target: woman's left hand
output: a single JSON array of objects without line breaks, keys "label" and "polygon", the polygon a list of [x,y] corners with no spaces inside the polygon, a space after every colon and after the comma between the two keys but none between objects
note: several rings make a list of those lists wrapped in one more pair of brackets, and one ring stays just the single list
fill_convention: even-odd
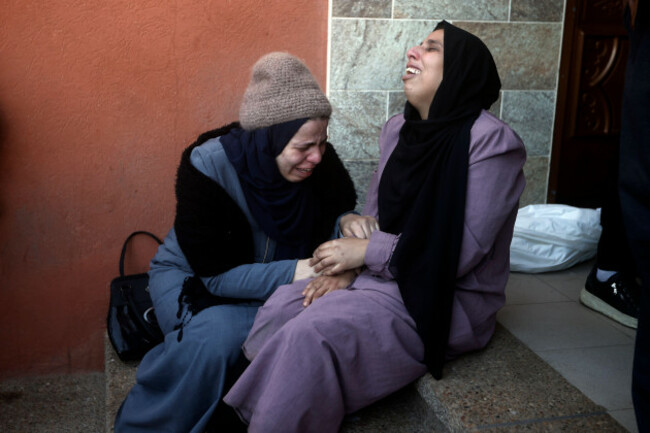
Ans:
[{"label": "woman's left hand", "polygon": [[369,239],[371,235],[374,231],[379,230],[379,225],[377,219],[371,216],[363,216],[350,213],[340,218],[339,227],[344,237],[354,237],[366,239]]},{"label": "woman's left hand", "polygon": [[330,292],[345,288],[353,281],[357,274],[355,270],[350,270],[338,275],[332,276],[320,276],[315,278],[309,282],[303,291],[302,294],[305,298],[303,302],[303,306],[307,307],[316,299]]},{"label": "woman's left hand", "polygon": [[369,240],[356,238],[339,238],[321,244],[315,251],[309,263],[313,268],[315,272],[324,275],[333,275],[341,273],[347,270],[355,269],[361,267],[364,263],[364,259]]}]

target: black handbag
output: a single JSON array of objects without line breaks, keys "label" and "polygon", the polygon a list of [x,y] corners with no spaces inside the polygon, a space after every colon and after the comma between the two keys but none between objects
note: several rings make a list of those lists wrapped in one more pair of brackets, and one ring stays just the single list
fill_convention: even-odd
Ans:
[{"label": "black handbag", "polygon": [[164,337],[156,319],[152,301],[149,292],[149,278],[147,273],[143,273],[131,275],[124,275],[124,261],[126,249],[129,242],[134,236],[141,234],[148,235],[162,245],[161,240],[151,233],[144,231],[136,231],[128,236],[124,243],[120,256],[119,267],[119,276],[111,281],[110,290],[110,301],[107,319],[107,330],[110,341],[118,356],[123,361],[140,360],[148,350],[163,341]]}]

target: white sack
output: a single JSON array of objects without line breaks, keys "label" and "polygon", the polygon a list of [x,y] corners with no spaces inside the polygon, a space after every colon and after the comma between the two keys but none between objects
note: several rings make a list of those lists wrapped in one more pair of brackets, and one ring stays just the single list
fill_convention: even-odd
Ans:
[{"label": "white sack", "polygon": [[568,268],[595,256],[601,232],[600,219],[600,209],[577,208],[565,205],[549,204],[540,204],[523,207],[519,209],[515,224],[513,238],[510,250],[511,271],[534,273],[554,271]]}]

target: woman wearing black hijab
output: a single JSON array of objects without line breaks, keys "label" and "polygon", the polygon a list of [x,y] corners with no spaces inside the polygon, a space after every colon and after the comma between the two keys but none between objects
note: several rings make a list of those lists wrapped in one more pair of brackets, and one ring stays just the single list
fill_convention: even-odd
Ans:
[{"label": "woman wearing black hijab", "polygon": [[[501,83],[489,49],[476,37],[444,21],[418,46],[410,48],[403,82],[407,101],[403,115],[394,116],[385,125],[380,136],[381,160],[369,189],[363,216],[349,214],[340,220],[340,230],[346,237],[324,243],[316,249],[311,264],[324,275],[309,282],[280,287],[259,312],[243,350],[253,362],[224,399],[249,423],[249,432],[336,432],[345,413],[353,412],[401,388],[428,370],[437,378],[441,378],[444,360],[485,346],[493,334],[498,310],[505,304],[504,292],[509,272],[509,249],[519,198],[524,186],[525,149],[519,137],[504,123],[486,111],[498,98]],[[334,280],[348,278],[339,273],[360,267],[360,273],[346,290],[332,290]]]}]

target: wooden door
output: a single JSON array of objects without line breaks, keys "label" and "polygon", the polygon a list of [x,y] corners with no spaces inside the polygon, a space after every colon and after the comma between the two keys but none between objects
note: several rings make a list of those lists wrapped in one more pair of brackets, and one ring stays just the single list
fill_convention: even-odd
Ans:
[{"label": "wooden door", "polygon": [[627,38],[623,23],[624,0],[567,0],[562,48],[549,181],[548,203],[562,203],[580,207],[602,207],[604,195],[615,169],[617,162],[623,84],[628,48]]}]

